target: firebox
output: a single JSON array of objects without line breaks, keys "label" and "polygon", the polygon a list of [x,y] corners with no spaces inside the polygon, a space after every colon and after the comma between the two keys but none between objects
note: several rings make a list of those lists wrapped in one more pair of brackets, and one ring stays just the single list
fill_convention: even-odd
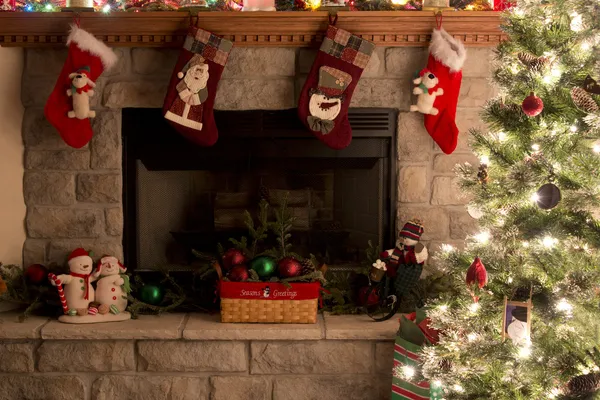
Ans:
[{"label": "firebox", "polygon": [[274,211],[285,202],[293,217],[291,242],[295,252],[306,256],[313,254],[334,268],[348,267],[358,262],[369,242],[386,248],[395,242],[396,191],[396,110],[360,108],[348,111],[353,137],[352,143],[344,150],[331,150],[308,132],[298,119],[296,110],[216,111],[215,118],[219,132],[219,141],[213,147],[200,147],[184,139],[164,120],[159,109],[124,109],[122,114],[123,160],[124,248],[126,266],[139,269],[194,268],[193,250],[216,254],[219,244],[226,248],[231,246],[229,238],[239,238],[246,233],[245,222],[246,209],[253,216],[260,201],[266,201]]}]

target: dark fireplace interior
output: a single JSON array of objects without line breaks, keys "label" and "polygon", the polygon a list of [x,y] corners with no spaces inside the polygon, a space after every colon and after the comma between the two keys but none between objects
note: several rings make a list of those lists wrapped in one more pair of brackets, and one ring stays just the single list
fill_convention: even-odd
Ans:
[{"label": "dark fireplace interior", "polygon": [[195,266],[191,249],[215,254],[219,243],[226,248],[231,246],[229,238],[239,238],[247,233],[244,223],[244,209],[254,215],[262,198],[275,210],[286,197],[288,208],[295,218],[292,228],[293,251],[304,256],[313,254],[334,268],[345,268],[357,264],[369,240],[375,245],[388,246],[394,242],[396,192],[396,112],[388,109],[350,109],[349,116],[354,136],[351,145],[340,151],[330,149],[309,133],[299,121],[295,110],[267,111],[222,111],[214,113],[220,135],[216,145],[206,148],[195,145],[180,136],[163,118],[159,109],[124,109],[122,125],[125,230],[124,228],[125,265],[142,270],[164,268],[187,270]]}]

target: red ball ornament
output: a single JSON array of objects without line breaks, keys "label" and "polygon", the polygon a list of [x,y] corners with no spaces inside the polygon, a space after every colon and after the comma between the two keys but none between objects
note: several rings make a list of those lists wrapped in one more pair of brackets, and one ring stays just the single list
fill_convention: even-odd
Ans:
[{"label": "red ball ornament", "polygon": [[359,289],[358,296],[358,302],[360,306],[369,306],[377,304],[379,301],[379,297],[376,290],[371,291],[367,299],[367,293],[370,288],[369,286],[366,286]]},{"label": "red ball ornament", "polygon": [[228,275],[228,277],[231,281],[238,282],[242,282],[248,280],[249,276],[248,268],[244,265],[236,265],[231,268],[231,269]]},{"label": "red ball ornament", "polygon": [[244,264],[247,262],[247,258],[245,256],[240,250],[233,248],[227,250],[224,254],[222,258],[222,263],[223,267],[226,271],[229,270],[234,266]]},{"label": "red ball ornament", "polygon": [[532,91],[529,96],[525,98],[522,104],[522,109],[525,114],[531,117],[535,117],[541,113],[544,107],[542,99],[538,97]]},{"label": "red ball ornament", "polygon": [[300,262],[292,257],[285,257],[278,262],[279,275],[284,278],[295,277],[300,275],[302,271],[302,266]]},{"label": "red ball ornament", "polygon": [[27,268],[25,272],[25,276],[28,282],[35,284],[39,284],[46,280],[48,275],[48,271],[46,267],[40,264],[33,264]]}]

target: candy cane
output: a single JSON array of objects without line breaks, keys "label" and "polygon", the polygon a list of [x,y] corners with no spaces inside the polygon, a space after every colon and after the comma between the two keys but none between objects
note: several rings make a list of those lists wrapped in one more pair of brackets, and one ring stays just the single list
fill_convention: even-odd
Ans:
[{"label": "candy cane", "polygon": [[54,282],[57,288],[61,302],[64,314],[68,314],[69,309],[68,308],[67,302],[64,293],[64,291],[61,280],[53,273],[49,273],[48,278],[49,280]]}]

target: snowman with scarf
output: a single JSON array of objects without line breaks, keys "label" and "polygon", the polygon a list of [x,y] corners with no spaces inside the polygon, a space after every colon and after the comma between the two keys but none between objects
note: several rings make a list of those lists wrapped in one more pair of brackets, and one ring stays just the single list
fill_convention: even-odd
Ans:
[{"label": "snowman with scarf", "polygon": [[129,281],[129,277],[125,275],[126,269],[119,261],[116,257],[105,255],[98,262],[96,271],[94,275],[98,279],[96,290],[96,302],[105,307],[113,314],[118,314],[125,311],[127,304],[127,295],[130,291]]},{"label": "snowman with scarf", "polygon": [[[87,315],[87,311],[90,303],[94,301],[95,297],[94,289],[92,283],[96,278],[91,275],[93,263],[93,261],[88,252],[82,248],[77,248],[71,252],[68,258],[69,274],[58,275],[58,278],[63,286],[64,294],[70,315]],[[56,280],[50,280],[51,284],[56,286]]]}]

